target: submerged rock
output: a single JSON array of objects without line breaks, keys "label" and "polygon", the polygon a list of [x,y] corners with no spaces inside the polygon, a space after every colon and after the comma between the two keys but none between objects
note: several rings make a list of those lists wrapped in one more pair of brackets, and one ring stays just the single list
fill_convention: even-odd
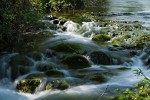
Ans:
[{"label": "submerged rock", "polygon": [[47,90],[51,89],[55,89],[64,90],[69,88],[69,83],[66,81],[62,79],[59,79],[55,80],[51,82],[47,83],[46,87],[44,88]]},{"label": "submerged rock", "polygon": [[110,40],[110,37],[108,35],[104,34],[99,34],[94,36],[93,36],[92,40],[98,42],[105,42]]},{"label": "submerged rock", "polygon": [[91,53],[90,56],[91,61],[95,64],[97,64],[108,65],[113,64],[112,58],[105,53],[101,51],[95,51]]},{"label": "submerged rock", "polygon": [[68,68],[75,69],[79,69],[89,67],[91,66],[89,62],[84,56],[78,55],[72,55],[68,56],[61,62],[68,66]]},{"label": "submerged rock", "polygon": [[97,74],[89,76],[89,79],[90,81],[102,83],[107,81],[107,80],[104,75],[97,73]]},{"label": "submerged rock", "polygon": [[66,43],[62,43],[57,45],[53,47],[52,48],[52,49],[58,52],[69,52],[70,53],[75,52],[81,50],[81,49],[80,45],[76,44]]},{"label": "submerged rock", "polygon": [[42,58],[42,54],[38,52],[34,52],[28,56],[30,57],[36,61],[40,61]]},{"label": "submerged rock", "polygon": [[34,65],[33,64],[33,62],[27,57],[24,55],[19,54],[12,56],[10,59],[9,63],[11,67],[11,76],[12,80],[16,79],[20,74],[25,74],[26,73],[30,70],[30,66]]},{"label": "submerged rock", "polygon": [[42,79],[45,75],[42,73],[33,73],[29,75],[24,79]]},{"label": "submerged rock", "polygon": [[54,69],[56,66],[56,65],[52,63],[41,62],[37,64],[36,67],[37,70],[40,71],[44,72],[48,70]]},{"label": "submerged rock", "polygon": [[63,72],[61,72],[57,70],[47,70],[45,73],[46,76],[51,77],[63,77],[64,76]]},{"label": "submerged rock", "polygon": [[16,89],[22,92],[27,93],[34,93],[38,87],[41,81],[40,79],[26,79],[19,81],[16,86]]}]

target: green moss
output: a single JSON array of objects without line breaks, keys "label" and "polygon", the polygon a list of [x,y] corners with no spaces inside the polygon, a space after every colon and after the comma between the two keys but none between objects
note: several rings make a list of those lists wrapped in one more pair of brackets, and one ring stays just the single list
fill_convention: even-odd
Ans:
[{"label": "green moss", "polygon": [[121,45],[124,41],[124,39],[126,39],[130,38],[130,35],[121,35],[123,36],[116,37],[112,39],[112,45]]},{"label": "green moss", "polygon": [[45,75],[51,77],[61,77],[65,75],[61,72],[56,70],[49,70],[45,72]]},{"label": "green moss", "polygon": [[58,79],[56,80],[55,80],[51,82],[48,83],[45,88],[46,90],[53,89],[65,90],[65,89],[69,88],[69,86],[68,82],[62,79]]},{"label": "green moss", "polygon": [[34,73],[29,75],[24,79],[40,79],[45,76],[43,75],[45,74],[40,73]]},{"label": "green moss", "polygon": [[83,68],[90,67],[90,63],[89,62],[84,56],[78,55],[71,55],[67,57],[62,61],[62,62],[68,66],[69,68],[74,69],[78,69]]},{"label": "green moss", "polygon": [[45,71],[53,69],[56,65],[52,63],[42,63],[42,62],[38,64],[37,63],[36,67],[38,71],[40,71],[45,72]]},{"label": "green moss", "polygon": [[17,83],[16,89],[22,92],[27,93],[34,93],[35,91],[38,87],[41,81],[40,79],[24,79],[26,80],[22,80]]},{"label": "green moss", "polygon": [[129,68],[125,67],[121,67],[117,69],[122,70],[128,70],[132,68]]},{"label": "green moss", "polygon": [[52,49],[58,52],[71,52],[69,53],[74,52],[80,50],[81,50],[81,49],[80,45],[76,44],[66,43],[62,43],[57,45],[53,47],[52,48]]},{"label": "green moss", "polygon": [[105,79],[104,75],[100,74],[95,74],[97,75],[91,75],[89,78],[89,80],[101,83],[104,82],[106,82],[106,77]]},{"label": "green moss", "polygon": [[95,35],[92,39],[94,41],[99,42],[103,42],[111,40],[110,39],[110,37],[106,34],[97,34],[99,35]]}]

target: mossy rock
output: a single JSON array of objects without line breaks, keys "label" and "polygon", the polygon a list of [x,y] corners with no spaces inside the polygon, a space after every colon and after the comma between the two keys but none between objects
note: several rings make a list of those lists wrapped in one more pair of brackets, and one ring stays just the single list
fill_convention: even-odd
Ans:
[{"label": "mossy rock", "polygon": [[123,42],[124,44],[124,39],[126,39],[130,38],[130,35],[121,35],[123,36],[119,36],[112,39],[112,45],[118,45],[118,46],[122,45]]},{"label": "mossy rock", "polygon": [[69,88],[69,83],[66,81],[62,79],[58,79],[56,80],[55,80],[51,82],[48,83],[45,88],[47,90],[51,89],[55,89],[64,90]]},{"label": "mossy rock", "polygon": [[22,92],[27,93],[34,93],[38,87],[41,82],[41,80],[39,79],[25,79],[20,81],[19,81],[16,86],[16,89]]},{"label": "mossy rock", "polygon": [[89,78],[90,81],[102,83],[107,81],[104,75],[100,74],[96,73],[98,74],[93,75],[92,74]]},{"label": "mossy rock", "polygon": [[68,56],[61,62],[68,66],[68,68],[74,69],[78,69],[90,67],[91,66],[89,62],[84,56],[78,55],[72,55]]},{"label": "mossy rock", "polygon": [[45,72],[44,72],[46,76],[51,77],[63,77],[65,75],[63,73],[57,70],[49,70]]},{"label": "mossy rock", "polygon": [[38,52],[32,52],[34,53],[30,53],[32,54],[28,56],[31,57],[33,60],[38,61],[42,60],[42,54]]},{"label": "mossy rock", "polygon": [[92,40],[98,42],[105,42],[110,40],[110,37],[106,34],[100,34],[93,36]]},{"label": "mossy rock", "polygon": [[140,48],[144,48],[146,46],[146,42],[149,42],[150,40],[150,35],[144,35],[140,37],[139,36],[139,40],[138,38],[135,42],[136,47]]},{"label": "mossy rock", "polygon": [[130,70],[132,68],[125,67],[121,67],[116,69],[121,70],[123,71],[126,70]]},{"label": "mossy rock", "polygon": [[17,54],[18,55],[13,56],[10,58],[10,62],[9,62],[11,66],[19,65],[28,66],[32,66],[33,64],[33,62],[27,57],[25,55]]},{"label": "mossy rock", "polygon": [[45,75],[42,73],[34,73],[29,75],[24,79],[42,79]]},{"label": "mossy rock", "polygon": [[121,30],[126,31],[133,31],[134,29],[135,28],[131,25],[127,25],[123,26]]},{"label": "mossy rock", "polygon": [[41,62],[37,64],[36,67],[38,71],[40,71],[44,72],[48,70],[54,69],[56,66],[55,64],[51,63],[50,63]]},{"label": "mossy rock", "polygon": [[110,32],[111,29],[109,28],[102,28],[100,31],[101,34],[108,34],[106,33]]},{"label": "mossy rock", "polygon": [[80,45],[76,44],[66,43],[62,43],[60,44],[59,44],[51,48],[52,49],[58,52],[69,52],[70,53],[75,52],[81,50],[81,49]]},{"label": "mossy rock", "polygon": [[101,51],[95,51],[91,53],[90,56],[91,61],[95,64],[109,65],[113,64],[113,60],[112,60],[111,56],[110,56],[105,53]]},{"label": "mossy rock", "polygon": [[20,74],[25,74],[31,69],[29,67],[33,65],[33,62],[27,57],[24,55],[19,54],[12,56],[10,59],[9,63],[11,67],[11,79],[13,80],[17,78]]}]

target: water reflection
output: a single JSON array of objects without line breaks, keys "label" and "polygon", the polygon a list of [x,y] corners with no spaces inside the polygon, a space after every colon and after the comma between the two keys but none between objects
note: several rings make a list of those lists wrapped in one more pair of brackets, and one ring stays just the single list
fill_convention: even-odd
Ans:
[{"label": "water reflection", "polygon": [[110,2],[110,11],[108,12],[130,12],[145,11],[150,11],[150,0],[109,0]]}]

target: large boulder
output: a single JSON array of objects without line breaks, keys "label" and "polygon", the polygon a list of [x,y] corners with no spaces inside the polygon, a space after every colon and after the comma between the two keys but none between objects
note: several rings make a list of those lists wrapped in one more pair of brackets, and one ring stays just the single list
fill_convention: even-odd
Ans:
[{"label": "large boulder", "polygon": [[26,79],[19,81],[16,86],[16,89],[22,92],[27,93],[34,93],[40,84],[41,80],[39,79]]},{"label": "large boulder", "polygon": [[61,62],[68,66],[68,68],[75,69],[79,69],[89,67],[91,66],[89,62],[84,56],[75,54],[73,55],[68,56]]},{"label": "large boulder", "polygon": [[68,53],[76,52],[80,50],[81,50],[81,49],[80,45],[76,44],[66,43],[63,43],[59,44],[51,48],[52,49],[58,52],[70,52]]},{"label": "large boulder", "polygon": [[65,80],[61,79],[57,79],[57,80],[52,81],[48,83],[47,84],[45,88],[47,90],[51,89],[55,89],[64,90],[69,88],[69,83]]},{"label": "large boulder", "polygon": [[11,79],[13,80],[17,78],[20,74],[27,74],[25,73],[29,72],[30,68],[31,65],[32,67],[33,63],[29,58],[24,55],[18,54],[15,55],[10,58],[10,59],[9,63],[11,67]]},{"label": "large boulder", "polygon": [[101,51],[95,51],[91,53],[90,56],[91,61],[95,64],[109,65],[113,64],[112,58],[108,55],[105,53]]}]

